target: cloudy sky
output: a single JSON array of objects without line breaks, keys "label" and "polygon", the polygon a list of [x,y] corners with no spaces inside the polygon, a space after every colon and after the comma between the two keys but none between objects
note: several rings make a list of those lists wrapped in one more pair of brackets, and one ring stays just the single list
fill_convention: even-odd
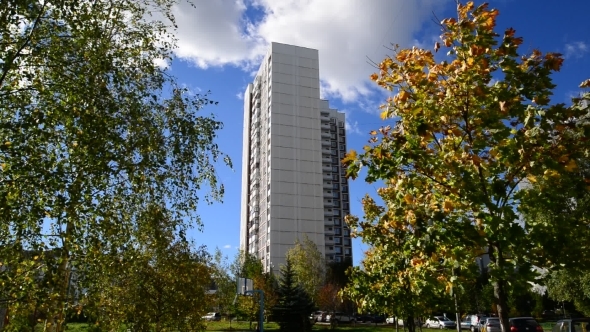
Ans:
[{"label": "cloudy sky", "polygon": [[[254,72],[258,69],[260,59],[272,41],[319,49],[322,96],[330,99],[330,104],[347,114],[349,148],[361,149],[368,139],[368,132],[383,125],[378,116],[378,106],[384,99],[384,93],[369,82],[369,75],[375,71],[368,62],[382,60],[390,51],[386,48],[393,43],[405,46],[417,46],[431,49],[441,32],[435,22],[454,15],[456,0],[195,0],[196,7],[183,4],[175,8],[178,27],[179,48],[176,53],[177,58],[170,64],[170,70],[184,84],[196,92],[212,91],[211,98],[219,102],[218,106],[205,108],[204,112],[213,114],[225,124],[218,142],[221,147],[234,160],[234,169],[220,168],[217,173],[226,187],[225,203],[199,207],[199,211],[205,223],[204,232],[191,233],[197,243],[207,245],[211,251],[217,246],[231,258],[235,255],[239,241],[239,227],[243,106],[241,97]],[[562,71],[553,77],[558,85],[553,101],[568,103],[570,97],[578,92],[577,86],[582,80],[590,78],[590,25],[588,21],[590,2],[583,0],[571,0],[559,2],[544,0],[492,0],[489,5],[500,10],[498,25],[499,32],[511,26],[524,38],[523,53],[538,49],[544,52],[561,52],[567,58]],[[358,180],[351,183],[351,213],[361,214],[360,198],[367,193],[374,194],[376,187]],[[354,241],[354,260],[357,265],[367,247],[359,241]]]}]

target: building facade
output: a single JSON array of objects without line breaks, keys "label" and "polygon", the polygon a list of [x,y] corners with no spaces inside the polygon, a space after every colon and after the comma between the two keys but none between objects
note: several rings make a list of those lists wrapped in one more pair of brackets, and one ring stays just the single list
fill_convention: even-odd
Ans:
[{"label": "building facade", "polygon": [[305,235],[314,242],[330,263],[352,259],[352,248],[349,228],[344,224],[344,218],[350,211],[348,184],[341,162],[346,150],[345,114],[330,108],[328,101],[320,99],[319,59],[317,50],[278,43],[272,43],[253,82],[247,86],[244,97],[244,114],[240,249],[260,257],[267,272],[273,267],[276,272],[285,261],[285,255],[298,239],[303,240]]}]

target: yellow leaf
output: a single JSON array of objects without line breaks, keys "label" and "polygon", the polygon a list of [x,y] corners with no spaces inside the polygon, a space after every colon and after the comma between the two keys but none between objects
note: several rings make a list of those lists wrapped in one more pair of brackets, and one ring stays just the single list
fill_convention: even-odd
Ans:
[{"label": "yellow leaf", "polygon": [[9,141],[7,141],[3,144],[7,147],[10,147],[12,143]]},{"label": "yellow leaf", "polygon": [[377,135],[377,132],[374,130],[370,132],[370,135]]},{"label": "yellow leaf", "polygon": [[410,95],[407,91],[403,90],[398,94],[398,97],[399,101],[404,102],[408,99]]},{"label": "yellow leaf", "polygon": [[527,175],[527,179],[532,183],[536,183],[537,181],[536,177],[532,175]]},{"label": "yellow leaf", "polygon": [[443,208],[445,212],[449,212],[453,210],[454,208],[453,203],[450,201],[449,200],[445,200],[443,206]]},{"label": "yellow leaf", "polygon": [[577,165],[575,161],[576,160],[570,159],[568,163],[565,165],[565,169],[570,172],[576,169],[577,167]]},{"label": "yellow leaf", "polygon": [[407,193],[404,197],[405,202],[408,204],[412,204],[414,200],[413,196],[409,193]]},{"label": "yellow leaf", "polygon": [[471,57],[470,56],[467,60],[467,64],[468,66],[472,66],[474,62],[474,59]]},{"label": "yellow leaf", "polygon": [[384,120],[388,118],[389,117],[389,113],[388,110],[383,111],[380,115],[381,119]]}]

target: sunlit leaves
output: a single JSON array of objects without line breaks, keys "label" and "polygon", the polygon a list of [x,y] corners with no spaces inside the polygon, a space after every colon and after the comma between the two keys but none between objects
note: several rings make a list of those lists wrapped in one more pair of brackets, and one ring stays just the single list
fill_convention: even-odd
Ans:
[{"label": "sunlit leaves", "polygon": [[[170,60],[175,44],[172,8],[176,1],[32,1],[8,0],[0,10],[0,163],[0,262],[12,268],[0,272],[0,282],[4,282],[3,290],[13,304],[23,293],[34,294],[23,303],[23,310],[28,310],[38,299],[45,315],[56,317],[59,326],[67,302],[74,301],[67,294],[69,275],[77,271],[81,288],[89,288],[115,265],[125,250],[144,244],[136,226],[145,216],[148,204],[159,206],[163,217],[145,224],[152,228],[171,227],[176,233],[166,241],[185,237],[187,228],[203,225],[196,211],[200,199],[210,202],[220,199],[224,192],[215,175],[215,166],[219,161],[230,162],[214,142],[222,124],[200,110],[205,106],[215,104],[205,95],[196,95],[155,64],[159,60]],[[46,269],[52,270],[44,287],[58,296],[40,296],[33,282],[29,282],[13,268],[27,265],[33,252],[41,253],[57,247],[56,258],[40,255],[38,276]],[[121,308],[106,306],[112,310],[111,320],[124,319],[114,313]],[[93,279],[84,274],[91,270],[98,276]]]},{"label": "sunlit leaves", "polygon": [[[501,35],[494,31],[499,12],[485,4],[478,6],[471,2],[457,6],[457,18],[443,19],[441,42],[434,45],[434,52],[417,48],[403,49],[395,44],[392,56],[385,58],[378,66],[379,71],[370,76],[378,85],[395,93],[381,107],[383,119],[396,118],[396,124],[372,131],[369,143],[358,156],[345,159],[349,176],[356,177],[364,166],[367,171],[366,182],[384,181],[385,187],[377,190],[383,205],[368,197],[363,199],[364,221],[348,218],[362,239],[376,247],[366,259],[366,263],[378,256],[381,260],[404,259],[410,263],[400,269],[398,264],[386,273],[415,273],[415,281],[433,282],[444,289],[450,289],[448,282],[457,282],[448,275],[454,268],[471,266],[483,247],[491,258],[490,272],[496,287],[497,300],[505,315],[506,280],[518,266],[521,280],[533,278],[526,270],[532,261],[538,264],[549,264],[536,257],[544,243],[541,237],[532,236],[532,230],[519,225],[516,211],[526,190],[518,190],[524,182],[539,183],[549,179],[559,179],[560,174],[576,172],[578,162],[590,154],[586,141],[590,130],[587,119],[588,105],[580,102],[570,107],[551,104],[553,85],[550,74],[561,69],[564,60],[560,54],[535,51],[522,56],[519,49],[524,40],[510,27]],[[387,288],[392,297],[401,285],[393,282],[389,284],[366,288],[367,296],[383,297],[379,292]],[[385,266],[374,264],[357,275],[360,280],[370,274],[383,278]],[[436,283],[419,273],[437,268],[441,278]],[[433,54],[446,48],[447,56],[441,59]]]}]

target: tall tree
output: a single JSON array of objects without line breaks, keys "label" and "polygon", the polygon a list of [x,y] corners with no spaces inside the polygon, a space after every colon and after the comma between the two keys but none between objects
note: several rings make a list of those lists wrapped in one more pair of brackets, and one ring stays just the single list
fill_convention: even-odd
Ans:
[{"label": "tall tree", "polygon": [[[421,262],[413,266],[416,270],[433,268],[442,265],[448,273],[445,278],[450,282],[454,280],[450,272],[453,268],[469,264],[465,257],[477,257],[483,248],[491,260],[489,271],[503,331],[508,331],[507,279],[516,269],[517,277],[531,281],[535,277],[530,268],[533,263],[540,266],[550,263],[539,251],[560,251],[566,242],[543,248],[543,240],[533,235],[539,224],[519,221],[517,210],[527,190],[517,190],[524,179],[549,178],[575,170],[579,159],[588,154],[586,139],[590,133],[586,122],[572,122],[588,114],[588,107],[567,107],[563,105],[549,105],[553,87],[551,73],[560,69],[563,59],[559,54],[534,51],[528,55],[520,55],[518,50],[523,41],[511,27],[501,35],[494,31],[498,10],[488,8],[487,3],[475,8],[473,1],[457,7],[458,17],[443,20],[441,42],[435,43],[434,50],[448,49],[447,58],[437,62],[433,53],[419,48],[406,49],[394,48],[394,56],[384,59],[378,66],[380,71],[370,76],[378,85],[396,94],[383,105],[382,119],[396,121],[371,133],[370,143],[361,155],[351,152],[344,161],[350,176],[356,177],[362,168],[367,168],[366,182],[385,180],[384,187],[377,192],[386,204],[380,206],[370,198],[364,199],[365,211],[370,210],[373,215],[365,222],[349,219],[353,228],[359,228],[356,234],[373,242],[387,242],[395,231],[409,232],[412,245],[411,254]],[[428,243],[443,241],[432,251],[425,250]],[[557,234],[563,229],[561,225],[552,225]]]},{"label": "tall tree", "polygon": [[[127,249],[120,253],[120,261],[110,274],[100,274],[101,270],[97,269],[84,271],[84,278],[97,279],[87,291],[89,295],[84,299],[86,312],[95,317],[97,325],[110,330],[116,330],[125,326],[138,331],[185,330],[202,326],[201,317],[208,309],[209,303],[206,299],[206,292],[211,284],[214,273],[210,265],[210,256],[203,247],[195,249],[190,242],[178,237],[174,229],[165,228],[166,223],[161,221],[166,217],[158,207],[151,207],[142,219],[134,233],[142,245]],[[153,227],[152,222],[157,223],[163,227]]]},{"label": "tall tree", "polygon": [[120,250],[138,245],[132,231],[148,204],[155,204],[171,215],[163,221],[183,234],[189,227],[202,225],[196,210],[200,199],[210,202],[221,198],[224,189],[217,181],[214,167],[218,158],[225,158],[214,141],[222,124],[209,115],[200,115],[199,110],[212,102],[205,96],[192,94],[157,63],[170,60],[176,44],[173,6],[180,0],[130,0],[66,1],[6,0],[0,8],[0,138],[0,263],[8,268],[0,274],[4,299],[9,303],[11,316],[30,307],[32,302],[23,300],[25,294],[32,294],[36,286],[33,275],[46,274],[54,267],[42,266],[36,270],[34,258],[26,255],[28,251],[45,252],[58,247],[60,255],[55,261],[57,270],[48,281],[52,296],[36,299],[46,306],[50,317],[61,331],[65,308],[72,302],[67,294],[72,271],[103,267],[102,273],[111,273],[106,268],[117,264]]},{"label": "tall tree", "polygon": [[295,273],[293,269],[291,259],[287,257],[287,262],[281,269],[281,275],[279,283],[278,298],[278,302],[273,309],[273,314],[280,327],[280,331],[311,331],[312,326],[309,317],[315,309],[313,301],[309,295],[301,285],[297,283]]},{"label": "tall tree", "polygon": [[324,257],[317,247],[317,245],[306,236],[301,242],[298,238],[294,247],[287,252],[287,256],[291,261],[292,267],[295,274],[296,282],[301,285],[314,301],[317,305],[317,295],[322,286],[324,285],[326,276],[326,263]]}]

